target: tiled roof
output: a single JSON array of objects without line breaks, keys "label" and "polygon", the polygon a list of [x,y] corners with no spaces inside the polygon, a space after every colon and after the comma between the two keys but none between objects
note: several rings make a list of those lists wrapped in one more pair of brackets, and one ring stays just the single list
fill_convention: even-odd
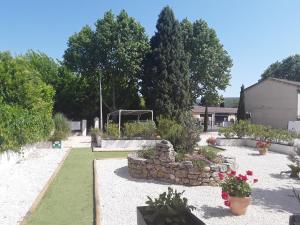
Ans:
[{"label": "tiled roof", "polygon": [[[237,112],[237,108],[233,108],[217,107],[208,107],[208,113],[219,113],[236,114]],[[193,113],[205,113],[205,107],[201,106],[194,106],[192,110]]]}]

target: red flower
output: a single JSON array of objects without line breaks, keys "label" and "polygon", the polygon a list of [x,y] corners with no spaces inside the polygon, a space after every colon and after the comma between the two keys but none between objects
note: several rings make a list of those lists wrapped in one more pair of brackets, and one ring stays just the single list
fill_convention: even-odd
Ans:
[{"label": "red flower", "polygon": [[232,170],[231,170],[230,174],[227,175],[231,177],[236,175],[236,171]]},{"label": "red flower", "polygon": [[253,172],[249,170],[247,172],[246,170],[246,174],[249,176],[252,176],[253,174]]},{"label": "red flower", "polygon": [[225,202],[224,200],[224,205],[230,207],[230,203],[227,199]]},{"label": "red flower", "polygon": [[222,180],[224,179],[224,174],[222,173],[218,173],[219,179]]},{"label": "red flower", "polygon": [[258,179],[254,179],[253,182],[253,183],[257,183],[258,181]]},{"label": "red flower", "polygon": [[222,199],[227,200],[228,200],[229,196],[230,195],[226,192],[223,192],[222,190],[222,195],[221,193]]},{"label": "red flower", "polygon": [[237,180],[242,181],[247,181],[248,180],[247,176],[245,176],[241,174],[239,174],[236,178]]}]

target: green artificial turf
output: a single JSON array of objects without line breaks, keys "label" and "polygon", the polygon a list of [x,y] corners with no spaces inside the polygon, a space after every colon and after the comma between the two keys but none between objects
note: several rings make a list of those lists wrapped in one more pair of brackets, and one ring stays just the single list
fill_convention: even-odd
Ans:
[{"label": "green artificial turf", "polygon": [[91,225],[94,223],[93,200],[93,159],[114,158],[127,156],[128,152],[93,152],[89,149],[72,149],[69,155],[65,161],[59,172],[51,184],[36,210],[30,217],[27,224],[30,225]]}]

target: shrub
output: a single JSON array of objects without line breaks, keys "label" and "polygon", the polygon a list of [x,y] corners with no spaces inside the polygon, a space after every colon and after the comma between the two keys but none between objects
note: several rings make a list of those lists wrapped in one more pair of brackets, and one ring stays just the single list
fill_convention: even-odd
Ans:
[{"label": "shrub", "polygon": [[185,154],[181,152],[178,152],[175,157],[175,161],[177,162],[181,162],[185,160]]},{"label": "shrub", "polygon": [[198,169],[203,170],[208,164],[206,161],[202,160],[193,160],[192,162],[193,166],[197,167]]},{"label": "shrub", "polygon": [[97,137],[100,136],[101,132],[100,132],[99,128],[92,128],[90,132],[91,138],[93,143],[96,143],[97,141]]},{"label": "shrub", "polygon": [[158,118],[158,132],[160,135],[162,139],[164,139],[168,140],[172,143],[175,150],[175,151],[185,153],[192,152],[200,139],[199,135],[200,133],[200,129],[197,125],[196,120],[194,119],[188,114],[185,119],[183,124],[180,124],[176,121],[169,118],[161,117]]},{"label": "shrub", "polygon": [[153,147],[145,147],[147,148],[143,148],[143,150],[136,151],[138,152],[137,153],[138,157],[146,159],[150,159],[154,157],[155,153],[155,148]]},{"label": "shrub", "polygon": [[207,159],[210,161],[214,161],[217,157],[217,155],[218,157],[217,152],[214,151],[207,148],[202,148],[197,152],[202,155]]},{"label": "shrub", "polygon": [[106,135],[111,138],[118,139],[119,137],[119,128],[118,124],[112,122],[112,121],[108,121],[110,122],[105,125]]},{"label": "shrub", "polygon": [[186,213],[188,213],[196,207],[188,205],[188,200],[182,196],[184,192],[178,192],[173,190],[172,188],[168,187],[168,193],[165,192],[159,195],[159,197],[153,200],[148,195],[148,201],[145,203],[149,206],[146,207],[147,216],[145,218],[148,224],[159,225],[157,224],[170,225],[177,225],[175,224],[187,225],[186,218]]},{"label": "shrub", "polygon": [[50,140],[55,141],[63,140],[67,139],[67,138],[70,134],[70,127],[69,123],[67,119],[63,114],[59,113],[58,113],[56,114],[55,114],[53,119],[54,125],[54,132],[50,139]]},{"label": "shrub", "polygon": [[125,123],[124,126],[123,131],[123,135],[129,138],[136,137],[152,138],[155,135],[156,129],[155,123],[152,121],[148,121],[146,122],[141,122]]},{"label": "shrub", "polygon": [[235,135],[233,129],[233,127],[231,126],[227,127],[224,127],[219,129],[219,134],[221,135],[222,133],[225,137],[226,138],[233,138]]}]

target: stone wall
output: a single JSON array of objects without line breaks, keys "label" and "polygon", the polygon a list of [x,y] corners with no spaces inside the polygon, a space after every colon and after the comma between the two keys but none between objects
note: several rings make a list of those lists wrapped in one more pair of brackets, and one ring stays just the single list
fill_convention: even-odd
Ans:
[{"label": "stone wall", "polygon": [[224,163],[220,164],[214,164],[212,163],[208,166],[200,169],[192,164],[192,161],[175,162],[175,158],[176,154],[171,143],[164,140],[156,144],[156,149],[154,158],[148,159],[140,158],[137,153],[131,153],[128,157],[128,167],[129,173],[132,177],[136,178],[151,179],[155,179],[177,184],[192,186],[208,185],[213,186],[217,186],[220,181],[218,175],[219,172],[226,172],[230,169],[235,169],[235,158],[225,158]]}]

